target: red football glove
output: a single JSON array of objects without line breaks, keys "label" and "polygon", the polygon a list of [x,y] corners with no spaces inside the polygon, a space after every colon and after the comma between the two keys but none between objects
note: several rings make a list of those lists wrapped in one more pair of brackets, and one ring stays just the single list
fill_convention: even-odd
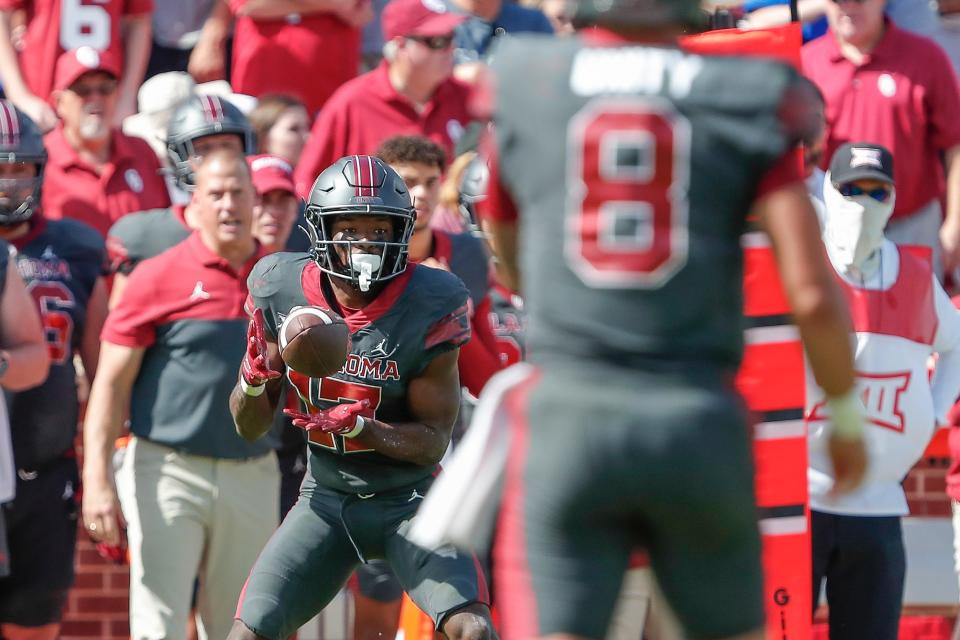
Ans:
[{"label": "red football glove", "polygon": [[314,414],[310,414],[284,409],[284,414],[291,417],[294,425],[308,432],[319,430],[323,432],[341,435],[352,431],[356,426],[358,416],[370,406],[369,400],[364,399],[357,402],[351,402],[343,403],[329,409]]},{"label": "red football glove", "polygon": [[101,557],[116,564],[122,565],[128,563],[127,550],[125,544],[115,545],[109,545],[103,542],[96,543],[96,550]]},{"label": "red football glove", "polygon": [[264,385],[267,381],[279,378],[282,374],[269,368],[264,316],[262,309],[258,308],[254,311],[252,319],[248,326],[247,337],[247,346],[241,366],[241,374],[244,380],[248,385],[258,387]]}]

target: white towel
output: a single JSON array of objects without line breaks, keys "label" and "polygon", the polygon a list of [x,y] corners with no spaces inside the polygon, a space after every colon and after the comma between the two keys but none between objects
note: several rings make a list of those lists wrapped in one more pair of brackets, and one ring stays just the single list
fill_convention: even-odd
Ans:
[{"label": "white towel", "polygon": [[415,544],[431,549],[450,544],[469,551],[484,551],[488,549],[501,499],[503,481],[510,443],[510,428],[503,403],[506,393],[533,373],[533,367],[523,362],[501,372],[489,380],[481,395],[468,431],[428,493],[419,509],[409,536]]}]

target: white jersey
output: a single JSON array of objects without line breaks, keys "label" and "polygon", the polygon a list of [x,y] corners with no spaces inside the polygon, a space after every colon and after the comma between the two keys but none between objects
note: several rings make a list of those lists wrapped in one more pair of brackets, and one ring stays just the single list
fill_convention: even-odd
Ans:
[{"label": "white jersey", "polygon": [[[859,490],[835,499],[826,496],[834,481],[827,449],[830,427],[824,392],[816,385],[808,366],[806,416],[808,423],[809,455],[808,478],[811,509],[845,515],[905,515],[909,513],[901,482],[925,449],[938,424],[945,424],[945,417],[960,388],[960,316],[933,274],[928,260],[886,240],[872,260],[879,261],[870,277],[856,283],[841,274],[839,278],[855,328],[855,367],[857,391],[865,409],[865,440],[870,459],[865,481]],[[941,355],[933,381],[928,371],[932,353]]]}]

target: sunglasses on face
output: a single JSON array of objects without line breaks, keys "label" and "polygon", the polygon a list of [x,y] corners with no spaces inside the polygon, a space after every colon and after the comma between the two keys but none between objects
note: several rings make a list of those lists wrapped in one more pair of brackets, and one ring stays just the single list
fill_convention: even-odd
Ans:
[{"label": "sunglasses on face", "polygon": [[866,190],[855,184],[849,183],[840,186],[838,190],[841,195],[845,197],[854,197],[866,195],[879,202],[885,202],[890,198],[891,190],[885,187],[878,187],[870,190]]},{"label": "sunglasses on face", "polygon": [[446,35],[444,36],[409,36],[410,39],[420,43],[427,47],[428,49],[436,51],[448,49],[452,45],[454,37],[451,35]]},{"label": "sunglasses on face", "polygon": [[110,82],[97,85],[82,85],[71,87],[69,90],[80,98],[86,98],[95,95],[106,97],[112,95],[117,89],[117,82]]}]

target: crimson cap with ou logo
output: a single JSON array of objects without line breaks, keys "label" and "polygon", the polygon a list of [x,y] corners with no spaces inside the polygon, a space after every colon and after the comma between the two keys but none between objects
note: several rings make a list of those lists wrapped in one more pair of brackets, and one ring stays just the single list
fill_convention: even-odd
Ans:
[{"label": "crimson cap with ou logo", "polygon": [[107,73],[115,78],[120,78],[120,62],[116,55],[109,51],[100,51],[89,46],[83,46],[62,53],[57,61],[54,78],[54,90],[62,91],[68,88],[82,76],[87,73],[98,71]]},{"label": "crimson cap with ou logo", "polygon": [[453,13],[448,10],[443,0],[391,0],[384,8],[381,20],[385,40],[390,40],[396,37],[417,36],[426,37],[450,35],[458,25],[466,19],[465,15]]},{"label": "crimson cap with ou logo", "polygon": [[263,154],[248,158],[254,187],[258,194],[263,195],[271,191],[280,190],[295,194],[295,186],[293,180],[293,169],[287,161],[277,156]]}]

